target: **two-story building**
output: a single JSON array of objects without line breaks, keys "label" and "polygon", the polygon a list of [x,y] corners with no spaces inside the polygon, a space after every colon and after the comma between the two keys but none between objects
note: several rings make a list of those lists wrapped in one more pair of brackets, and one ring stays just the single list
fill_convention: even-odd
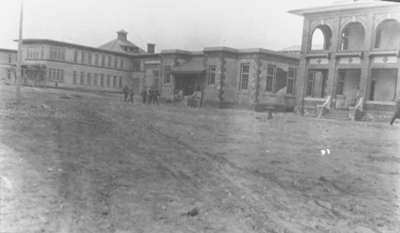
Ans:
[{"label": "two-story building", "polygon": [[304,17],[304,21],[300,62],[297,86],[297,105],[300,111],[306,111],[324,103],[332,111],[339,109],[347,110],[353,107],[357,107],[374,115],[386,115],[394,109],[394,99],[400,96],[399,74],[400,62],[399,55],[400,43],[400,6],[396,3],[369,0],[360,1],[346,1],[326,6],[295,10],[289,12]]},{"label": "two-story building", "polygon": [[17,57],[17,51],[15,50],[4,49],[0,49],[0,80],[3,82],[10,83],[14,83],[15,81],[15,69]]}]

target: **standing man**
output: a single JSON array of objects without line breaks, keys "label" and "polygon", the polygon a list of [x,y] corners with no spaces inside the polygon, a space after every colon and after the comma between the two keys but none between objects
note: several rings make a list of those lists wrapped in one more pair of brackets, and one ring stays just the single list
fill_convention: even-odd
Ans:
[{"label": "standing man", "polygon": [[158,89],[154,89],[153,94],[153,103],[159,105],[159,103],[160,91]]},{"label": "standing man", "polygon": [[134,103],[134,89],[132,86],[129,90],[129,102]]},{"label": "standing man", "polygon": [[125,102],[129,101],[128,100],[128,94],[129,90],[128,86],[125,85],[123,89],[124,101]]},{"label": "standing man", "polygon": [[142,93],[141,91],[142,100],[143,104],[146,104],[147,97],[146,99],[147,96],[147,93],[146,88],[143,88]]},{"label": "standing man", "polygon": [[151,104],[153,99],[152,100],[153,95],[152,97],[152,92],[151,88],[148,88],[147,91],[146,95],[147,93],[147,103],[150,104]]},{"label": "standing man", "polygon": [[399,97],[396,99],[395,112],[390,123],[390,125],[393,125],[394,121],[398,118],[400,118],[400,97]]}]

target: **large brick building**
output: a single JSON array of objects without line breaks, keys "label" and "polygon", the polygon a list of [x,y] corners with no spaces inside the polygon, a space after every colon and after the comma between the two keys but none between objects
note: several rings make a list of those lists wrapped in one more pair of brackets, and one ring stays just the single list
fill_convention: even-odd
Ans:
[{"label": "large brick building", "polygon": [[299,76],[297,84],[297,97],[299,110],[305,110],[314,109],[316,105],[324,106],[331,111],[354,109],[378,115],[393,112],[395,98],[400,96],[399,74],[400,61],[399,57],[400,39],[400,4],[378,1],[348,1],[325,6],[291,11],[291,13],[305,17],[304,21]]},{"label": "large brick building", "polygon": [[140,48],[127,39],[127,31],[118,31],[116,39],[109,42],[97,48],[93,47],[45,39],[24,39],[23,44],[23,74],[25,84],[31,85],[102,90],[119,91],[126,85],[134,87],[136,95],[146,88],[158,88],[161,92],[161,99],[172,100],[178,90],[182,90],[184,95],[191,95],[195,90],[199,90],[203,93],[202,103],[206,104],[224,106],[238,105],[246,107],[254,107],[271,102],[276,103],[277,99],[289,107],[293,107],[295,103],[295,86],[298,61],[297,57],[273,51],[262,49],[245,49],[241,50],[223,47],[206,48],[202,51],[164,50],[155,54],[155,44],[148,44],[147,51]]}]

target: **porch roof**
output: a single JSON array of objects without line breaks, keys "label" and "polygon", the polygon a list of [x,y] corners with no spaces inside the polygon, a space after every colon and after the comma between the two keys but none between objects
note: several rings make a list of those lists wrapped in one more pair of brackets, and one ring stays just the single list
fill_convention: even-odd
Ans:
[{"label": "porch roof", "polygon": [[204,72],[205,72],[205,68],[203,62],[201,61],[192,60],[188,62],[179,66],[175,67],[172,69],[172,73],[177,74],[200,74]]}]

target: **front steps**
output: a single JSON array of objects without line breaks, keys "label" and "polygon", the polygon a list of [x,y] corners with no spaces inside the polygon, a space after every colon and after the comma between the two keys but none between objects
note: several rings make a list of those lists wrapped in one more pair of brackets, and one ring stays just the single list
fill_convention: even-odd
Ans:
[{"label": "front steps", "polygon": [[349,113],[351,112],[348,110],[343,110],[335,109],[331,109],[331,110],[322,116],[322,118],[327,119],[340,120],[344,121],[345,120],[350,120]]}]

